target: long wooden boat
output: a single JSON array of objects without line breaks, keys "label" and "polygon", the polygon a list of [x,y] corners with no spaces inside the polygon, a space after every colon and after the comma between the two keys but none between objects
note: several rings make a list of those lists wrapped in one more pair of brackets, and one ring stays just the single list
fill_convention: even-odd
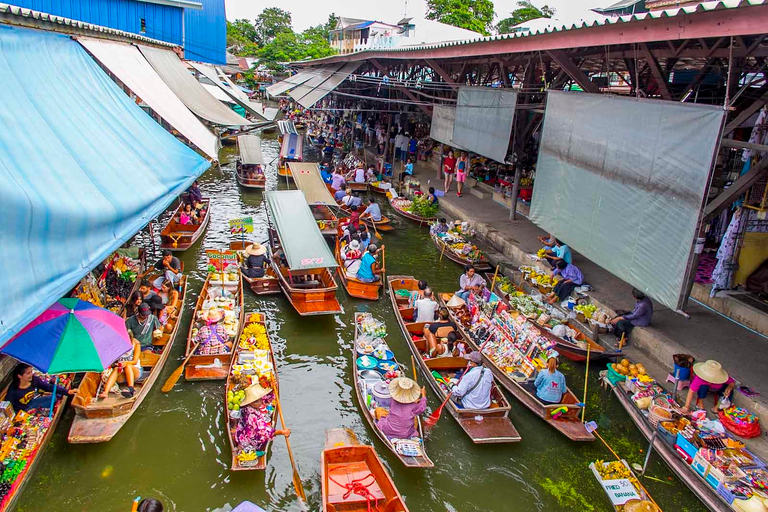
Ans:
[{"label": "long wooden boat", "polygon": [[[410,276],[393,276],[388,278],[390,299],[404,337],[415,359],[431,388],[442,402],[447,398],[448,394],[434,376],[433,372],[440,374],[446,381],[458,371],[466,368],[468,362],[462,357],[449,357],[426,358],[427,344],[424,336],[425,322],[413,322],[414,308],[407,308],[408,298],[398,297],[397,290],[403,289],[414,291],[418,289],[418,281]],[[450,399],[446,404],[446,408],[473,442],[477,444],[519,442],[521,437],[508,417],[511,406],[494,380],[491,390],[491,406],[485,409],[470,409],[460,408]],[[456,333],[463,337],[461,330]],[[472,348],[468,353],[478,349]]]},{"label": "long wooden boat", "polygon": [[[268,357],[273,369],[273,381],[279,392],[279,386],[276,363],[272,345],[266,326],[264,313],[252,312],[247,317],[240,329],[233,346],[233,352],[224,394],[224,398],[227,426],[227,432],[231,449],[232,460],[230,469],[234,471],[251,470],[262,470],[266,468],[267,458],[271,439],[263,450],[264,454],[248,462],[241,461],[238,456],[241,450],[235,438],[235,434],[239,419],[231,417],[232,411],[229,406],[228,393],[235,388],[237,368],[240,354],[247,352],[254,353],[240,344],[240,337],[247,326],[254,324],[262,325],[268,346]],[[272,409],[271,426],[276,429],[277,415],[276,409]]]},{"label": "long wooden boat", "polygon": [[368,183],[368,185],[370,191],[375,193],[382,194],[386,195],[389,190],[390,189],[385,189],[375,185],[373,182]]},{"label": "long wooden boat", "polygon": [[360,183],[353,181],[346,181],[346,187],[354,191],[361,192],[367,192],[368,188],[368,182]]},{"label": "long wooden boat", "polygon": [[335,236],[337,233],[339,220],[336,215],[330,207],[322,204],[317,204],[315,205],[310,205],[310,208],[321,232],[325,236]]},{"label": "long wooden boat", "polygon": [[[185,368],[185,379],[189,381],[212,380],[223,380],[227,378],[232,355],[231,353],[208,355],[195,354],[191,356]],[[193,334],[198,323],[198,315],[203,309],[203,305],[207,300],[209,289],[220,284],[211,284],[212,273],[209,273],[204,283],[195,306],[187,338],[185,357],[189,356],[195,345],[195,338]],[[235,299],[235,304],[239,307],[238,320],[238,327],[242,325],[244,314],[244,306],[242,277],[238,273],[239,277],[235,285],[230,284],[224,285],[231,289],[236,286],[233,295]],[[222,366],[213,367],[217,358]]]},{"label": "long wooden boat", "polygon": [[289,162],[301,162],[303,159],[303,138],[296,133],[287,133],[283,136],[279,158],[278,173],[280,176],[287,177],[291,177],[291,172],[287,164]]},{"label": "long wooden boat", "polygon": [[[613,360],[623,357],[623,352],[616,350],[610,350],[605,348],[589,336],[572,321],[568,320],[563,323],[570,328],[577,332],[576,340],[584,344],[584,346],[557,336],[542,326],[540,326],[542,334],[554,342],[557,346],[557,351],[564,357],[570,360],[580,362],[586,361],[588,356],[590,361]],[[500,297],[502,301],[510,307],[510,311],[515,311],[509,302],[509,294],[502,291],[498,279],[494,284],[493,292]],[[485,277],[488,283],[493,283],[493,275],[486,272]],[[523,288],[515,284],[515,291],[528,294]],[[589,344],[589,350],[585,347]]]},{"label": "long wooden boat", "polygon": [[448,259],[463,266],[472,265],[478,271],[490,270],[492,268],[488,259],[484,254],[479,259],[471,259],[459,254],[451,248],[451,246],[443,240],[436,234],[432,233],[430,236],[437,249]]},{"label": "long wooden boat", "polygon": [[172,326],[171,332],[164,332],[162,336],[153,343],[154,347],[159,348],[160,352],[142,351],[140,361],[143,371],[143,378],[134,384],[135,392],[134,397],[128,398],[110,393],[108,398],[98,398],[98,394],[103,391],[101,372],[88,372],[84,377],[73,399],[72,405],[76,413],[69,432],[68,441],[74,444],[99,443],[111,440],[128,421],[149,393],[160,374],[169,357],[178,334],[184,307],[187,290],[187,275],[182,275],[180,282],[181,291],[176,306],[176,313],[167,320]]},{"label": "long wooden boat", "polygon": [[[369,300],[378,300],[380,291],[384,282],[385,269],[382,267],[381,280],[371,283],[365,283],[352,276],[348,276],[345,270],[344,260],[341,259],[339,238],[336,239],[334,255],[338,264],[337,270],[340,281],[347,292],[351,297]],[[384,262],[384,253],[386,249],[382,248],[379,252],[381,260],[379,261]]]},{"label": "long wooden boat", "polygon": [[423,438],[421,440],[422,455],[418,456],[408,456],[398,453],[392,442],[380,429],[377,424],[376,420],[368,406],[367,397],[370,389],[366,381],[356,367],[356,361],[358,357],[357,350],[357,341],[361,334],[358,320],[364,313],[355,313],[355,341],[351,349],[351,365],[356,396],[363,415],[371,428],[384,445],[407,467],[418,468],[425,468],[434,467],[434,464],[428,456]]},{"label": "long wooden boat", "polygon": [[[279,281],[272,266],[266,267],[264,276],[260,278],[253,278],[246,275],[242,272],[244,264],[244,260],[246,257],[241,255],[239,265],[242,279],[256,295],[269,295],[281,293]],[[243,251],[249,244],[249,242],[238,242],[230,242],[230,249],[239,252]]]},{"label": "long wooden boat", "polygon": [[[323,504],[323,512],[369,512],[373,510],[384,512],[408,512],[405,502],[396,487],[393,481],[373,447],[360,444],[352,431],[348,429],[332,429],[326,432],[325,448],[321,456],[321,477]],[[366,487],[367,494],[363,495],[350,491],[356,481]]]},{"label": "long wooden boat", "polygon": [[241,186],[245,188],[264,189],[266,185],[266,177],[263,173],[255,178],[249,178],[245,176],[246,166],[241,165],[239,161],[236,170],[236,177],[237,183]]},{"label": "long wooden boat", "polygon": [[396,202],[388,194],[387,198],[390,205],[398,214],[414,222],[419,223],[420,226],[429,227],[430,223],[434,222],[437,220],[435,217],[425,218],[403,210],[396,206]]},{"label": "long wooden boat", "polygon": [[209,222],[210,216],[210,198],[203,198],[202,202],[204,205],[201,211],[202,218],[199,224],[193,225],[182,225],[178,220],[185,204],[181,203],[169,221],[160,233],[161,239],[160,249],[166,249],[172,251],[184,251],[191,247],[204,233]]},{"label": "long wooden boat", "polygon": [[295,310],[302,316],[326,314],[335,314],[343,312],[341,306],[336,296],[337,285],[329,268],[321,268],[293,271],[286,265],[282,257],[283,251],[275,231],[270,229],[270,240],[272,257],[271,262],[275,273],[278,277],[281,289]]},{"label": "long wooden boat", "polygon": [[677,453],[675,447],[669,444],[655,434],[656,430],[650,422],[634,404],[629,393],[620,385],[613,385],[606,378],[606,381],[639,430],[648,441],[655,439],[653,448],[670,468],[710,511],[717,512],[728,512],[736,509],[728,505],[716,491]]},{"label": "long wooden boat", "polygon": [[[484,352],[480,351],[486,366],[492,370],[499,383],[513,395],[519,401],[547,423],[571,440],[576,441],[594,441],[595,437],[588,431],[579,419],[582,407],[581,402],[568,387],[560,404],[545,404],[538,399],[533,392],[515,380],[496,364],[494,360],[487,356]],[[469,333],[454,309],[449,307],[451,319],[457,326],[459,332],[473,350],[479,350],[479,344]],[[552,412],[564,406],[567,411],[553,419]],[[416,282],[408,283],[405,277],[406,283],[416,289]],[[437,302],[444,303],[442,295]]]},{"label": "long wooden boat", "polygon": [[[374,221],[369,216],[360,220],[369,228],[373,229],[375,223],[376,229],[381,232],[385,232],[394,231],[395,227],[392,223],[390,218],[389,218],[383,214],[380,221]],[[340,204],[339,206],[340,210],[350,215],[353,214],[349,207]]]}]

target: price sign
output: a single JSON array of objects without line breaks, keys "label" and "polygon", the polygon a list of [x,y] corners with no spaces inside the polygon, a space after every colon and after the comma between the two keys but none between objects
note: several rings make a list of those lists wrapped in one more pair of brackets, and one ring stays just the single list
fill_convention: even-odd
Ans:
[{"label": "price sign", "polygon": [[642,500],[633,484],[627,479],[615,479],[613,480],[601,480],[601,484],[608,495],[613,505],[618,506],[623,505],[632,500]]},{"label": "price sign", "polygon": [[230,230],[232,234],[253,233],[254,229],[252,217],[246,217],[242,218],[233,219],[229,221]]},{"label": "price sign", "polygon": [[229,265],[237,265],[237,254],[232,251],[228,251],[206,250],[206,255],[210,264],[221,271]]}]

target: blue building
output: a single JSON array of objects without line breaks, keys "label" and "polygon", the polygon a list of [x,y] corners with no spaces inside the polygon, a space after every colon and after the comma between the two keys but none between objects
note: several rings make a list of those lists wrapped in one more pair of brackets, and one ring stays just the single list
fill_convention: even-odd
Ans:
[{"label": "blue building", "polygon": [[10,0],[11,4],[55,15],[138,34],[151,38],[183,46],[186,59],[225,65],[226,61],[226,21],[224,0]]}]

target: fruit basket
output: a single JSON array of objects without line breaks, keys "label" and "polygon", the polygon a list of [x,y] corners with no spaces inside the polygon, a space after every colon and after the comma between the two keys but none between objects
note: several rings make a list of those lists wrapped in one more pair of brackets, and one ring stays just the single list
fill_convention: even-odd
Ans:
[{"label": "fruit basket", "polygon": [[642,510],[656,511],[660,510],[652,502],[637,478],[625,460],[618,460],[610,462],[599,460],[589,465],[595,477],[608,496],[615,510],[623,511],[627,504],[638,502],[649,505]]}]

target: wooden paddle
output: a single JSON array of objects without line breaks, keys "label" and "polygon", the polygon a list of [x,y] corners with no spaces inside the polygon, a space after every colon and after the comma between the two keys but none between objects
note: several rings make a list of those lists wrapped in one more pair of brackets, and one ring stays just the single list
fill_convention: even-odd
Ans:
[{"label": "wooden paddle", "polygon": [[[288,436],[284,436],[290,461],[293,469],[293,482],[297,495],[300,500],[303,509],[307,511],[306,502],[306,496],[297,468],[291,448],[290,441]],[[286,430],[286,427],[277,389],[275,384],[272,391],[274,392],[276,408],[281,422],[282,430]]]},{"label": "wooden paddle", "polygon": [[172,373],[166,381],[161,389],[162,392],[166,393],[170,391],[175,385],[183,372],[186,365],[201,343],[197,342],[189,354],[184,360],[180,366]]},{"label": "wooden paddle", "polygon": [[439,259],[439,263],[441,262],[447,245],[448,244],[443,241],[441,241],[443,245],[441,252],[440,258]]},{"label": "wooden paddle", "polygon": [[496,268],[492,281],[491,285],[490,290],[492,293],[494,292],[494,288],[495,284],[498,274],[500,265],[497,265]]},{"label": "wooden paddle", "polygon": [[382,236],[379,233],[376,226],[376,221],[369,215],[369,217],[371,220],[372,225],[376,236],[378,240],[382,240]]},{"label": "wooden paddle", "polygon": [[[444,401],[439,408],[432,413],[429,417],[425,419],[424,424],[426,428],[424,429],[428,432],[434,427],[440,418],[443,408],[447,404],[451,397],[451,394],[449,390],[448,395]],[[463,374],[462,373],[462,378],[467,372],[469,368],[468,364]],[[461,379],[460,377],[459,381],[460,383]]]},{"label": "wooden paddle", "polygon": [[[417,373],[415,359],[413,355],[411,355],[412,366],[413,370],[414,380],[417,384],[418,385],[417,377]],[[424,433],[422,429],[421,419],[417,416],[417,421],[419,429],[420,436],[423,440],[424,438]]]}]

